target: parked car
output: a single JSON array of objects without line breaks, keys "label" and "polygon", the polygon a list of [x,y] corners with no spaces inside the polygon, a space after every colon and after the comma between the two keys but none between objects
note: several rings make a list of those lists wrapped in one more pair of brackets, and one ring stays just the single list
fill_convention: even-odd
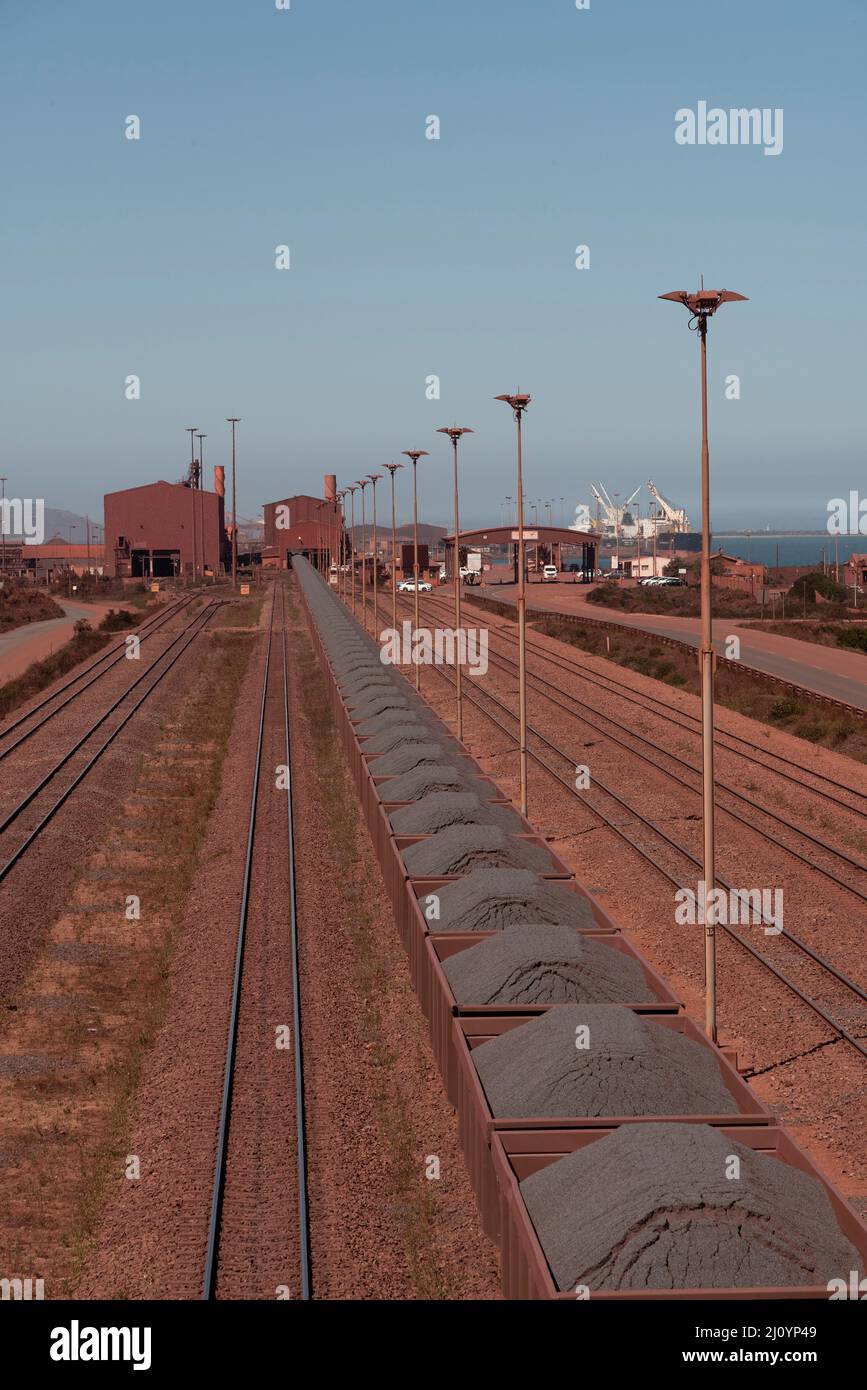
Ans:
[{"label": "parked car", "polygon": [[[398,591],[407,592],[415,592],[416,588],[415,580],[414,579],[404,579],[397,585]],[[430,582],[419,579],[418,588],[418,593],[428,592],[432,592],[432,586]]]},{"label": "parked car", "polygon": [[547,564],[543,567],[542,576],[543,582],[547,582],[556,581],[558,578],[558,571],[556,566],[552,564]]}]

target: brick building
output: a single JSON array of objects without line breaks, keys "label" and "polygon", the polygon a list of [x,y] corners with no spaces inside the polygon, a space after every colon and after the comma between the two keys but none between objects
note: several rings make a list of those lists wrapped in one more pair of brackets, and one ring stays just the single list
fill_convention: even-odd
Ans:
[{"label": "brick building", "polygon": [[288,567],[290,554],[299,553],[313,559],[322,551],[336,563],[339,555],[342,516],[335,492],[335,480],[333,475],[325,475],[325,498],[319,498],[308,495],[297,495],[264,504],[264,538],[263,565],[283,569]]},{"label": "brick building", "polygon": [[143,577],[200,576],[220,573],[227,559],[222,469],[215,469],[215,492],[210,492],[180,483],[156,482],[107,494],[104,499],[105,545],[105,572],[112,577]]}]

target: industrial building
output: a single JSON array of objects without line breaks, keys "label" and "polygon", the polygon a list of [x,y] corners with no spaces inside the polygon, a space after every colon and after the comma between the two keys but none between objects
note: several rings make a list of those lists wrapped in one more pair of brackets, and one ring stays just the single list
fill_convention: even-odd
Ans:
[{"label": "industrial building", "polygon": [[224,470],[218,466],[215,471],[215,491],[209,492],[186,481],[181,483],[156,482],[107,494],[104,499],[105,545],[105,573],[111,577],[150,578],[179,576],[200,577],[216,575],[224,569],[229,559],[224,510]]},{"label": "industrial building", "polygon": [[336,495],[336,480],[334,475],[325,475],[324,498],[319,498],[308,495],[298,495],[264,504],[264,545],[262,561],[264,567],[286,569],[289,565],[289,557],[293,554],[300,554],[314,561],[323,553],[336,562],[340,552],[340,537],[343,525],[343,519]]},{"label": "industrial building", "polygon": [[50,583],[69,573],[80,576],[86,573],[99,574],[104,573],[102,545],[93,540],[88,543],[72,543],[66,538],[55,536],[44,542],[37,544],[26,544],[16,540],[5,542],[0,561],[0,571],[15,577]]}]

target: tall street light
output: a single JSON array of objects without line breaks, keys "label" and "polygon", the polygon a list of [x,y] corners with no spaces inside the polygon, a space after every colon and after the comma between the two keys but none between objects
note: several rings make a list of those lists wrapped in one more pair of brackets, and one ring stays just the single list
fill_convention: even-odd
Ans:
[{"label": "tall street light", "polygon": [[196,463],[194,449],[194,440],[198,427],[187,427],[184,431],[191,434],[191,455],[190,476],[191,486],[196,487]]},{"label": "tall street light", "polygon": [[[204,474],[203,453],[203,440],[208,436],[204,433],[198,431],[196,437],[199,441],[200,452],[198,462],[198,491],[201,492]],[[203,582],[205,578],[205,569],[206,565],[203,508],[201,500],[199,506],[201,542],[201,567]]]},{"label": "tall street light", "polygon": [[456,679],[457,735],[459,740],[463,740],[461,662],[461,597],[459,527],[458,454],[458,441],[464,434],[473,433],[473,429],[453,426],[441,428],[437,431],[446,435],[452,440],[454,464],[454,529],[453,574],[455,589],[455,619],[457,648]]},{"label": "tall street light", "polygon": [[[417,635],[419,627],[419,573],[418,550],[417,515],[417,481],[416,477],[417,463],[420,457],[428,456],[428,451],[420,450],[401,451],[412,460],[413,472],[413,550],[414,594],[414,628]],[[415,668],[415,680],[416,688],[420,690],[420,668],[418,662],[414,662]]]},{"label": "tall street light", "polygon": [[362,491],[361,506],[362,554],[361,594],[362,602],[362,623],[366,630],[366,531],[365,508],[365,490],[369,480],[365,478],[356,483]]},{"label": "tall street light", "polygon": [[338,596],[345,599],[344,564],[344,504],[345,490],[341,489],[337,491],[335,495],[337,504],[337,515],[340,519],[338,523],[339,527],[338,536]]},{"label": "tall street light", "polygon": [[532,400],[529,394],[516,393],[501,395],[495,398],[509,404],[516,422],[517,430],[517,519],[518,541],[518,594],[517,598],[519,649],[519,740],[521,803],[522,814],[527,816],[527,705],[526,682],[526,605],[523,514],[522,435],[522,416]]},{"label": "tall street light", "polygon": [[357,483],[352,485],[348,485],[346,491],[350,492],[351,500],[351,536],[350,540],[351,560],[351,580],[352,610],[354,615],[356,612],[356,592],[355,561],[356,557],[355,538],[354,494],[358,487]]},{"label": "tall street light", "polygon": [[0,561],[0,576],[5,579],[6,559],[6,527],[5,504],[5,483],[7,480],[7,475],[0,475],[0,538],[2,538],[2,561]]},{"label": "tall street light", "polygon": [[372,539],[373,565],[373,604],[374,626],[374,636],[377,637],[378,621],[377,539],[376,496],[376,484],[383,475],[375,473],[367,476],[372,485],[373,526]]},{"label": "tall street light", "polygon": [[391,583],[392,591],[392,628],[396,633],[397,629],[396,542],[395,478],[396,471],[405,467],[400,463],[389,463],[384,466],[389,471],[391,483],[392,539]]},{"label": "tall street light", "polygon": [[227,417],[227,422],[231,424],[232,440],[232,543],[231,550],[232,584],[233,589],[237,589],[237,527],[236,504],[236,445],[235,430],[236,424],[240,421],[240,417]]},{"label": "tall street light", "polygon": [[699,334],[701,373],[701,491],[702,503],[701,604],[701,645],[700,652],[702,719],[703,858],[705,926],[705,1031],[714,1042],[717,1037],[716,996],[716,952],[714,911],[710,898],[715,888],[714,781],[714,706],[713,673],[715,658],[712,640],[712,607],[710,559],[710,523],[707,370],[706,344],[708,320],[724,302],[745,301],[745,296],[725,290],[705,290],[702,277],[702,289],[692,294],[684,291],[672,292],[658,297],[682,303],[690,313],[689,328]]}]

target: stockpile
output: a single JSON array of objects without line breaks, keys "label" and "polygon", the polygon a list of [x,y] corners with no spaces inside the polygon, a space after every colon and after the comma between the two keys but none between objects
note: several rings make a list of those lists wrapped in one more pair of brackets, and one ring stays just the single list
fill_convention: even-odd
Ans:
[{"label": "stockpile", "polygon": [[458,1004],[542,1005],[572,1002],[633,1003],[651,1002],[654,998],[638,962],[602,943],[562,925],[511,926],[447,959],[442,966]]},{"label": "stockpile", "polygon": [[403,850],[403,861],[412,877],[432,877],[440,875],[462,875],[480,866],[496,866],[533,869],[542,874],[551,869],[551,856],[539,845],[506,834],[495,825],[453,826]]},{"label": "stockpile", "polygon": [[[733,1140],[707,1125],[638,1123],[621,1126],[609,1136],[589,1144],[521,1182],[520,1190],[559,1289],[566,1291],[581,1283],[591,1290],[709,1288],[826,1284],[829,1279],[861,1266],[861,1256],[840,1231],[824,1189],[814,1178]],[[734,1170],[733,1157],[739,1165],[738,1177],[726,1176]]]},{"label": "stockpile", "polygon": [[617,1004],[565,1004],[475,1048],[471,1056],[494,1116],[546,1116],[601,1117],[648,1115],[721,1115],[738,1112],[736,1102],[722,1080],[714,1051],[657,1022],[648,1020]]},{"label": "stockpile", "polygon": [[[392,835],[432,837],[402,849],[404,867],[414,877],[462,876],[436,891],[438,910],[419,933],[495,933],[465,950],[440,939],[441,970],[459,1005],[483,1008],[552,1005],[542,1014],[511,1029],[480,1015],[463,1038],[460,1091],[482,1087],[492,1114],[523,1122],[514,1152],[525,1163],[534,1154],[542,1165],[518,1184],[519,1169],[493,1120],[477,1115],[464,1149],[475,1181],[496,1148],[503,1217],[508,1226],[510,1286],[522,1298],[528,1286],[551,1298],[553,1285],[567,1295],[580,1283],[595,1292],[818,1285],[864,1267],[865,1260],[843,1233],[823,1185],[794,1164],[803,1161],[786,1135],[749,1099],[742,1110],[722,1078],[717,1051],[624,1006],[655,1000],[640,962],[585,933],[597,926],[589,899],[541,876],[543,861],[519,866],[508,861],[540,846],[512,838],[525,825],[511,807],[488,800],[497,793],[401,674],[379,662],[379,650],[304,562],[296,567],[318,635],[348,706],[366,774],[388,776],[377,788],[383,803],[409,803],[391,811],[379,850],[382,864],[395,862]],[[730,1128],[640,1118],[597,1137],[580,1119],[663,1114],[731,1116]],[[553,1117],[574,1127],[575,1151],[551,1162],[548,1123]],[[441,988],[445,1022],[433,1009],[430,1028],[458,1033]],[[533,1118],[542,1121],[539,1149],[531,1148]],[[731,1137],[739,1132],[756,1138],[763,1153]],[[494,1034],[469,1051],[467,1041],[487,1028]],[[529,1233],[523,1208],[533,1224],[544,1258]],[[589,1047],[574,1046],[583,1028],[589,1029]],[[863,1229],[854,1219],[849,1229],[860,1242]],[[438,1047],[444,1071],[449,1049]]]},{"label": "stockpile", "polygon": [[452,826],[467,826],[481,824],[492,824],[510,833],[520,833],[522,822],[518,814],[509,806],[482,802],[478,796],[467,792],[438,792],[427,796],[423,801],[392,811],[389,819],[395,834],[404,836],[435,833]]},{"label": "stockpile", "polygon": [[499,931],[516,924],[562,924],[578,929],[593,929],[595,922],[589,902],[555,882],[542,879],[529,870],[515,869],[477,868],[460,880],[445,887],[439,892],[440,918],[430,923],[431,930],[455,932],[482,932]]}]

